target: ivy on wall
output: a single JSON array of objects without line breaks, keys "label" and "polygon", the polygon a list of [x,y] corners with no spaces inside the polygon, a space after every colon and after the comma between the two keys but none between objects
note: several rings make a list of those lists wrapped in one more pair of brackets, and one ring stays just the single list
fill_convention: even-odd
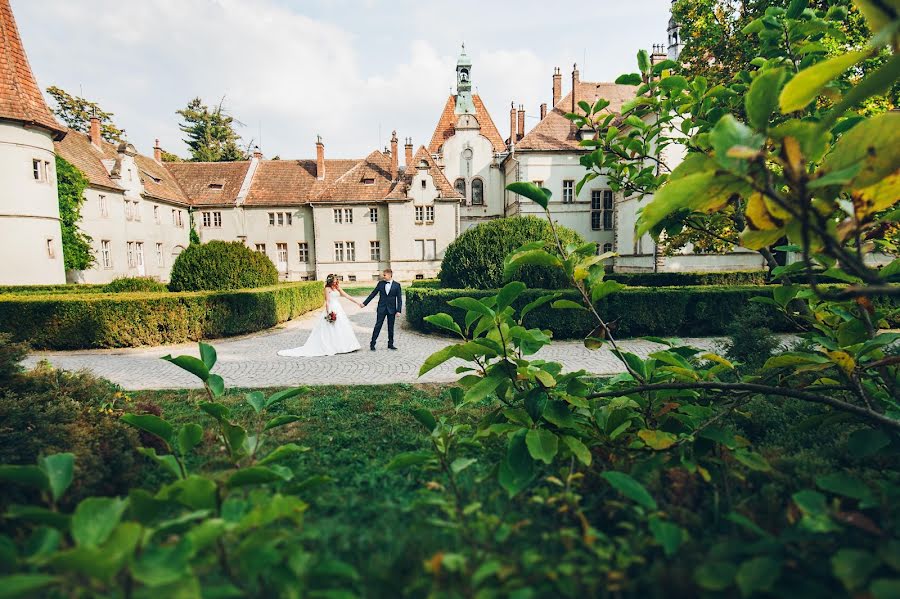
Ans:
[{"label": "ivy on wall", "polygon": [[89,268],[94,264],[95,260],[91,244],[93,240],[77,226],[81,219],[81,208],[85,200],[84,192],[88,184],[88,179],[79,169],[57,155],[56,164],[59,208],[62,233],[62,241],[64,260],[66,270],[84,270]]}]

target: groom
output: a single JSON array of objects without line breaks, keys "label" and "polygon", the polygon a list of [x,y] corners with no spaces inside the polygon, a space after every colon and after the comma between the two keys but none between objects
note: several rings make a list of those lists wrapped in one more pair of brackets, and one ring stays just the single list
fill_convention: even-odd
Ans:
[{"label": "groom", "polygon": [[370,348],[373,352],[376,347],[376,342],[386,317],[388,324],[388,349],[396,350],[394,343],[394,327],[396,314],[400,313],[402,309],[402,294],[400,284],[392,280],[392,269],[384,269],[383,278],[362,305],[368,305],[378,294],[377,317],[370,344]]}]

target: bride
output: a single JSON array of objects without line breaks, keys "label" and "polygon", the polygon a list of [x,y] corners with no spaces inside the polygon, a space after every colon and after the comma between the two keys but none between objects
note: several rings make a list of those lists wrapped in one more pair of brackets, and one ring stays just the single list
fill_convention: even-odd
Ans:
[{"label": "bride", "polygon": [[324,289],[325,309],[321,317],[314,327],[309,337],[303,346],[291,349],[278,351],[278,355],[286,357],[305,357],[330,356],[341,353],[349,353],[360,349],[360,345],[353,330],[350,322],[339,301],[341,295],[362,308],[361,303],[353,299],[340,288],[340,283],[335,275],[327,275]]}]

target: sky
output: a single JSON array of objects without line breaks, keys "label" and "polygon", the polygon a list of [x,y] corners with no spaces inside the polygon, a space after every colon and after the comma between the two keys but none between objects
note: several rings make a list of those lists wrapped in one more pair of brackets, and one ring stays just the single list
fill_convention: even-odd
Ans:
[{"label": "sky", "polygon": [[621,73],[634,71],[637,50],[665,42],[669,0],[597,0],[585,3],[521,0],[137,0],[12,0],[11,4],[35,75],[42,89],[54,85],[99,103],[142,153],[149,154],[157,137],[165,149],[185,157],[187,153],[176,112],[197,96],[212,106],[220,101],[240,123],[238,134],[258,145],[266,157],[315,158],[315,136],[322,135],[328,158],[356,158],[386,146],[394,129],[401,141],[410,136],[415,146],[427,144],[455,80],[455,64],[462,42],[473,62],[472,80],[504,138],[508,136],[510,102],[525,105],[527,130],[537,124],[540,103],[550,103],[553,67],[562,68],[564,95],[570,87],[572,64],[577,63],[583,81],[612,81]]}]

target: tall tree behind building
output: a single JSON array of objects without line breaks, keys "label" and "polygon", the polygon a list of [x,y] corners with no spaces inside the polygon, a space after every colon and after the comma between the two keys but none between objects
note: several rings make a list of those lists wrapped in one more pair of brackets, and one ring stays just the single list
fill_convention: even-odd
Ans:
[{"label": "tall tree behind building", "polygon": [[85,133],[89,132],[91,116],[97,116],[100,120],[102,138],[111,143],[117,143],[121,141],[124,132],[115,125],[112,120],[113,114],[103,110],[97,103],[78,96],[75,96],[56,86],[52,86],[47,89],[47,93],[53,98],[56,106],[53,111],[69,128],[79,132]]},{"label": "tall tree behind building", "polygon": [[186,108],[176,112],[183,118],[179,128],[187,135],[184,140],[190,151],[192,162],[217,162],[246,160],[249,154],[240,144],[241,139],[235,130],[235,125],[240,125],[223,107],[224,99],[211,110],[199,97],[190,101]]}]

